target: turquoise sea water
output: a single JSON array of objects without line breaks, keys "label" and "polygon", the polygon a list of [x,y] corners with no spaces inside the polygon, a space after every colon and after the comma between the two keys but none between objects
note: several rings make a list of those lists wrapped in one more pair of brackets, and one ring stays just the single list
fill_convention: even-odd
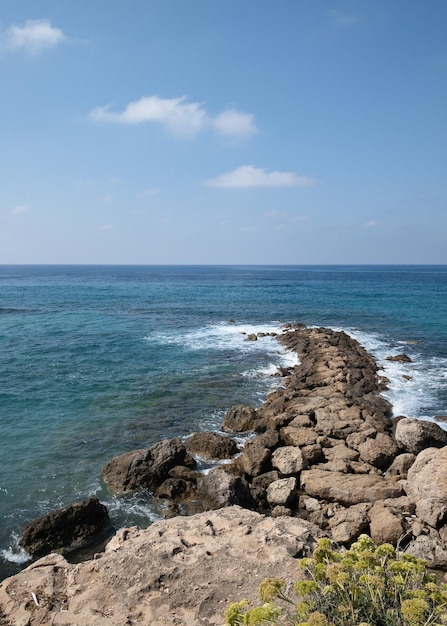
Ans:
[{"label": "turquoise sea water", "polygon": [[[283,322],[294,321],[346,330],[355,336],[385,368],[391,383],[387,397],[392,401],[395,413],[428,419],[447,414],[447,266],[185,266],[0,266],[0,578],[17,571],[27,557],[17,549],[17,538],[30,520],[72,501],[95,494],[109,507],[115,525],[148,524],[162,512],[146,493],[120,499],[107,491],[100,480],[101,467],[113,456],[134,448],[146,447],[165,437],[184,436],[196,430],[218,429],[227,408],[235,403],[259,404],[278,379],[272,376],[278,366],[294,362],[294,356],[283,352],[277,341],[269,336],[252,343],[245,340],[246,333],[279,330]],[[414,360],[410,365],[388,363],[384,357],[405,352]],[[403,373],[413,377],[404,381]]]}]

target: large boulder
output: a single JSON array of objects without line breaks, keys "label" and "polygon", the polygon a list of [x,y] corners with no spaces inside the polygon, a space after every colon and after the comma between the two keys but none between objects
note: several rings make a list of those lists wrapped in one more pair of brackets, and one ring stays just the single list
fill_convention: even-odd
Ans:
[{"label": "large boulder", "polygon": [[432,422],[410,418],[403,418],[398,421],[395,432],[395,439],[400,448],[409,453],[417,454],[423,450],[432,447],[441,448],[447,445],[447,432],[443,430],[440,426]]},{"label": "large boulder", "polygon": [[385,543],[389,543],[396,546],[405,534],[405,530],[403,516],[393,507],[385,506],[383,502],[378,502],[369,510],[370,528],[370,535],[374,542],[378,545]]},{"label": "large boulder", "polygon": [[441,449],[429,448],[419,453],[415,461],[408,471],[406,491],[411,500],[415,503],[417,516],[425,522],[434,528],[443,523],[447,518],[447,446]]},{"label": "large boulder", "polygon": [[231,458],[239,451],[236,443],[233,439],[215,432],[199,432],[193,434],[185,440],[184,444],[187,450],[190,454],[196,454],[207,460],[219,460]]},{"label": "large boulder", "polygon": [[403,493],[403,486],[397,483],[389,481],[379,476],[368,474],[360,475],[317,469],[311,469],[301,472],[301,488],[309,495],[321,499],[338,502],[343,505],[349,506],[363,502],[373,502],[387,498],[400,497]]},{"label": "large boulder", "polygon": [[294,446],[285,446],[274,451],[272,456],[271,463],[273,468],[279,470],[280,473],[286,476],[298,473],[307,467],[307,462],[299,448]]},{"label": "large boulder", "polygon": [[329,520],[329,527],[331,531],[332,539],[339,544],[349,544],[353,541],[363,532],[367,531],[369,524],[368,511],[371,506],[369,503],[362,503],[346,508],[340,508]]},{"label": "large boulder", "polygon": [[260,417],[255,409],[246,405],[235,405],[230,408],[226,414],[222,424],[222,431],[230,433],[246,432],[249,431],[256,430],[260,423]]},{"label": "large boulder", "polygon": [[389,434],[379,432],[375,438],[369,438],[359,445],[358,450],[362,460],[378,468],[383,468],[391,464],[399,450],[395,442]]},{"label": "large boulder", "polygon": [[229,474],[223,469],[219,467],[202,476],[197,482],[198,496],[202,501],[205,507],[209,509],[217,509],[234,505],[238,505],[250,509],[255,509],[256,505],[251,494],[249,486],[246,480],[242,477]]},{"label": "large boulder", "polygon": [[270,506],[275,506],[279,505],[282,506],[286,506],[292,504],[296,498],[297,494],[297,482],[295,477],[291,477],[289,478],[281,479],[270,483],[267,489],[267,500]]},{"label": "large boulder", "polygon": [[175,467],[183,465],[193,469],[196,465],[194,459],[190,456],[180,438],[162,440],[150,448],[131,451],[113,458],[103,467],[102,474],[104,482],[111,488],[118,492],[126,492],[133,491],[139,488],[146,488],[154,492],[169,476],[169,472]]},{"label": "large boulder", "polygon": [[102,530],[109,524],[109,517],[107,509],[95,496],[82,501],[76,502],[36,519],[26,527],[19,541],[21,547],[33,557],[38,558],[53,552],[67,554],[90,544],[98,534]]}]

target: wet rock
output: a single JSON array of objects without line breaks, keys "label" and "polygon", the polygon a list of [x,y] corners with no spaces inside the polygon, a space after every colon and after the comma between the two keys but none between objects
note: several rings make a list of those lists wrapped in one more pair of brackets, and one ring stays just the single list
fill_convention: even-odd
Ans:
[{"label": "wet rock", "polygon": [[189,453],[198,455],[207,460],[218,460],[229,459],[239,452],[236,442],[232,439],[214,432],[199,432],[193,434],[185,440],[184,445]]},{"label": "wet rock", "polygon": [[82,501],[73,503],[68,506],[52,512],[31,522],[25,529],[20,539],[20,546],[36,559],[52,552],[59,552],[65,555],[88,545],[96,538],[99,532],[109,524],[109,517],[107,509],[95,496]]},{"label": "wet rock", "polygon": [[386,357],[385,360],[392,362],[406,363],[410,363],[413,361],[412,360],[408,355],[404,354],[398,354],[400,355],[390,356]]},{"label": "wet rock", "polygon": [[154,492],[169,476],[169,472],[176,466],[182,465],[194,469],[197,464],[187,451],[180,439],[175,438],[161,441],[150,448],[131,451],[113,458],[103,467],[102,474],[104,482],[111,488],[119,492],[126,492],[133,491],[139,488],[146,488]]},{"label": "wet rock", "polygon": [[256,428],[259,424],[260,418],[256,410],[250,406],[242,405],[233,405],[228,411],[222,423],[222,429],[224,432],[235,433],[246,432],[256,430]]}]

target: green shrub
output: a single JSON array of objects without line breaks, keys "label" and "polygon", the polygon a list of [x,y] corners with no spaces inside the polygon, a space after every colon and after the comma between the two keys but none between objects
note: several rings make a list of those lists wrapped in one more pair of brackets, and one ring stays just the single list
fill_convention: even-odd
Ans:
[{"label": "green shrub", "polygon": [[[286,585],[282,579],[267,579],[260,585],[260,597],[264,605],[251,609],[247,600],[230,605],[226,613],[226,626],[285,624],[300,626],[436,626],[447,625],[447,585],[438,583],[434,574],[428,572],[426,562],[411,555],[396,551],[392,545],[386,544],[376,547],[369,536],[362,535],[350,549],[342,553],[334,550],[329,539],[321,539],[312,557],[302,559],[299,564],[304,576],[296,582],[290,596],[283,593]],[[288,609],[280,606],[278,601],[282,601]]]}]

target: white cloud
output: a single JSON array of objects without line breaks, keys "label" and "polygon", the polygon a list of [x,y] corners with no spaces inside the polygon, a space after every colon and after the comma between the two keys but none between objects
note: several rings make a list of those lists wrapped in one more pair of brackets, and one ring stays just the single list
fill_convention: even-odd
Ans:
[{"label": "white cloud", "polygon": [[344,13],[335,9],[331,9],[330,14],[331,18],[336,26],[341,27],[346,27],[351,26],[359,21],[358,17],[352,14]]},{"label": "white cloud", "polygon": [[138,199],[144,199],[158,195],[161,191],[159,187],[154,187],[143,190],[136,195]]},{"label": "white cloud", "polygon": [[18,205],[14,207],[11,211],[11,214],[16,215],[24,213],[30,210],[30,205],[26,204],[21,204],[23,205]]},{"label": "white cloud", "polygon": [[268,171],[263,168],[259,168],[252,165],[244,165],[230,172],[222,174],[206,182],[206,184],[211,187],[234,188],[299,187],[314,185],[316,181],[308,177],[298,175],[292,172]]},{"label": "white cloud", "polygon": [[97,107],[91,111],[89,115],[92,120],[100,122],[111,122],[129,124],[137,124],[147,122],[152,122],[160,124],[176,135],[193,136],[207,127],[212,127],[220,134],[235,136],[245,136],[253,134],[256,130],[253,115],[246,113],[240,112],[233,108],[227,110],[214,117],[209,114],[201,103],[189,102],[185,96],[168,99],[161,98],[157,96],[145,96],[136,101],[131,102],[120,112],[112,112],[110,106]]},{"label": "white cloud", "polygon": [[36,53],[42,50],[53,47],[66,40],[64,33],[58,28],[53,27],[49,20],[44,19],[40,20],[27,20],[23,26],[13,25],[6,32],[5,42],[7,47],[14,50],[22,50],[32,53]]},{"label": "white cloud", "polygon": [[243,136],[249,136],[254,134],[258,131],[254,121],[254,116],[251,114],[238,111],[233,108],[231,108],[224,111],[215,117],[213,121],[213,125],[217,132],[224,135]]}]

